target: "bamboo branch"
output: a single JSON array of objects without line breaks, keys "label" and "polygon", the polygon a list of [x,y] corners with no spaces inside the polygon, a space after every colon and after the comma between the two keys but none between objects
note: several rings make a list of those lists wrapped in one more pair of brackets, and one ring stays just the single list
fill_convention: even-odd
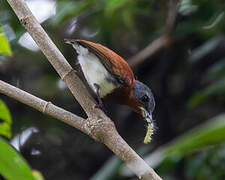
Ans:
[{"label": "bamboo branch", "polygon": [[86,127],[85,119],[82,118],[76,115],[61,108],[56,106],[50,102],[45,101],[20,89],[0,80],[0,93],[4,94],[25,104],[45,114],[49,115],[66,123],[74,127],[87,134],[90,134],[88,127]]},{"label": "bamboo branch", "polygon": [[[147,165],[144,160],[139,157],[135,152],[122,138],[118,133],[113,122],[98,108],[94,108],[95,102],[88,92],[84,85],[74,72],[72,68],[48,36],[41,26],[37,21],[27,6],[24,0],[7,0],[10,5],[18,17],[21,23],[33,38],[44,54],[60,76],[65,82],[72,93],[77,100],[85,111],[89,118],[81,123],[82,119],[73,114],[74,120],[67,123],[79,129],[88,134],[93,138],[103,143],[117,155],[120,159],[124,161],[129,168],[141,179],[150,179],[157,180],[161,179],[154,171],[154,170]],[[55,105],[47,103],[42,100],[39,102],[29,102],[21,99],[29,95],[23,92],[23,95],[20,100],[22,102],[29,105],[33,105],[36,109],[41,110],[48,112],[49,108]],[[6,87],[12,87],[1,81],[0,91],[3,93],[19,100],[18,96],[16,96],[16,90],[15,93],[13,88],[9,95],[6,90]],[[59,119],[63,118],[63,112],[61,115],[59,107],[57,110],[58,115],[54,117]],[[29,101],[33,101],[34,100],[32,95],[28,96]],[[38,104],[44,106],[36,108]]]}]

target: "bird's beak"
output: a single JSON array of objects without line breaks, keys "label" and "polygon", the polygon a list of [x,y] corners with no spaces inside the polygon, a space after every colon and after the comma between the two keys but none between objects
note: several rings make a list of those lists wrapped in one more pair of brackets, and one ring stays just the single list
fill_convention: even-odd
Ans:
[{"label": "bird's beak", "polygon": [[74,42],[74,40],[72,39],[64,39],[64,42],[67,44],[73,44]]},{"label": "bird's beak", "polygon": [[153,125],[153,123],[152,114],[148,112],[145,108],[141,107],[140,107],[142,115],[147,122],[147,123],[151,123],[152,127]]}]

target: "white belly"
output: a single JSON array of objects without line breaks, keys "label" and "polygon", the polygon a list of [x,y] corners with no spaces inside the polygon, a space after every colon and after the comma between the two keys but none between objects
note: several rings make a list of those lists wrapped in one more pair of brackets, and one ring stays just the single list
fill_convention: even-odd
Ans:
[{"label": "white belly", "polygon": [[77,50],[78,54],[78,58],[79,64],[80,64],[85,77],[89,85],[96,94],[96,88],[94,85],[94,84],[98,84],[100,88],[99,87],[99,91],[100,97],[103,97],[113,91],[116,87],[116,85],[111,81],[108,79],[112,79],[112,76],[106,69],[100,61],[98,57],[92,53],[88,51],[88,49],[83,47],[79,45],[74,45],[74,48]]}]

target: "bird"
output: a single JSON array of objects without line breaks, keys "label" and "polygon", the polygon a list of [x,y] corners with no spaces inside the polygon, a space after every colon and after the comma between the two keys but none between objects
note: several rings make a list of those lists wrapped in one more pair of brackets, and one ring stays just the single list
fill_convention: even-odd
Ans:
[{"label": "bird", "polygon": [[78,55],[77,58],[82,72],[88,84],[93,91],[96,95],[98,99],[99,105],[102,106],[102,99],[106,99],[115,103],[128,106],[143,117],[147,122],[150,122],[152,127],[154,126],[152,116],[155,106],[155,102],[153,94],[150,88],[146,85],[138,80],[135,79],[134,74],[131,68],[127,62],[120,56],[113,51],[104,46],[100,44],[85,40],[77,39],[65,39],[65,43],[72,45]]}]

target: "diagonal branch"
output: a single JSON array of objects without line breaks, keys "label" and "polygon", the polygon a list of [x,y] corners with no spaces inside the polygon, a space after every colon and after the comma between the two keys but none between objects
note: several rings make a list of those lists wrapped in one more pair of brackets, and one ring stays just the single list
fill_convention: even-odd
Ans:
[{"label": "diagonal branch", "polygon": [[146,47],[138,53],[129,59],[128,61],[131,67],[135,68],[153,55],[162,49],[168,47],[171,43],[171,35],[175,28],[176,19],[177,13],[177,0],[170,0],[168,3],[168,11],[166,20],[165,24],[165,28],[164,32],[160,37],[156,39],[152,42]]},{"label": "diagonal branch", "polygon": [[48,60],[52,65],[60,76],[66,83],[68,87],[87,114],[88,115],[92,115],[89,113],[93,113],[93,107],[95,103],[93,99],[89,94],[87,90],[83,84],[73,71],[72,67],[70,65],[66,60],[62,54],[58,49],[38,22],[26,4],[24,0],[8,0],[8,2],[11,6],[18,17],[21,23],[29,33],[35,41]]},{"label": "diagonal branch", "polygon": [[[33,38],[44,54],[60,76],[65,82],[72,93],[77,100],[85,111],[89,118],[81,123],[82,119],[74,115],[71,115],[73,120],[67,123],[77,128],[86,133],[94,139],[99,141],[103,143],[111,150],[122,160],[123,160],[130,169],[141,179],[150,179],[157,180],[161,179],[154,171],[153,169],[149,167],[141,157],[137,155],[133,149],[126,143],[118,133],[113,122],[103,113],[100,109],[94,108],[95,102],[88,92],[84,85],[81,81],[76,75],[72,68],[48,36],[41,26],[37,21],[27,6],[24,0],[7,0],[10,5],[18,17],[21,23]],[[29,105],[33,105],[39,110],[48,111],[50,107],[54,106],[53,104],[47,103],[42,100],[39,103],[41,103],[43,107],[37,108],[37,103],[33,102],[29,102],[24,100],[19,100],[22,102]],[[6,87],[12,87],[8,85],[1,81],[0,92],[1,92],[14,98],[17,98],[15,88],[7,94]],[[63,112],[61,115],[60,112],[61,111],[58,107],[58,115],[60,118],[53,116],[59,119],[63,116]],[[28,94],[25,93],[20,97],[25,99]],[[28,99],[34,96],[31,95],[30,94]],[[32,101],[35,99],[30,99]]]},{"label": "diagonal branch", "polygon": [[[88,119],[86,120],[74,114],[54,105],[50,102],[45,101],[26,92],[7,83],[0,80],[0,93],[4,94],[21,102],[39,111],[56,118],[70,125],[91,136],[95,139],[99,136],[98,140],[102,142],[118,156],[121,160],[125,161],[127,166],[135,173],[140,177],[147,180],[147,179],[160,180],[161,178],[139,157],[129,146],[122,138],[117,132],[113,123],[109,124],[111,125],[105,124],[105,119],[97,119],[95,122],[95,119]],[[107,119],[106,122],[107,124]]]},{"label": "diagonal branch", "polygon": [[160,37],[152,42],[146,47],[134,56],[129,59],[128,61],[130,66],[134,68],[138,66],[139,64],[143,63],[146,59],[150,57],[163,48],[167,47],[170,43],[170,36],[167,34],[161,36]]}]

